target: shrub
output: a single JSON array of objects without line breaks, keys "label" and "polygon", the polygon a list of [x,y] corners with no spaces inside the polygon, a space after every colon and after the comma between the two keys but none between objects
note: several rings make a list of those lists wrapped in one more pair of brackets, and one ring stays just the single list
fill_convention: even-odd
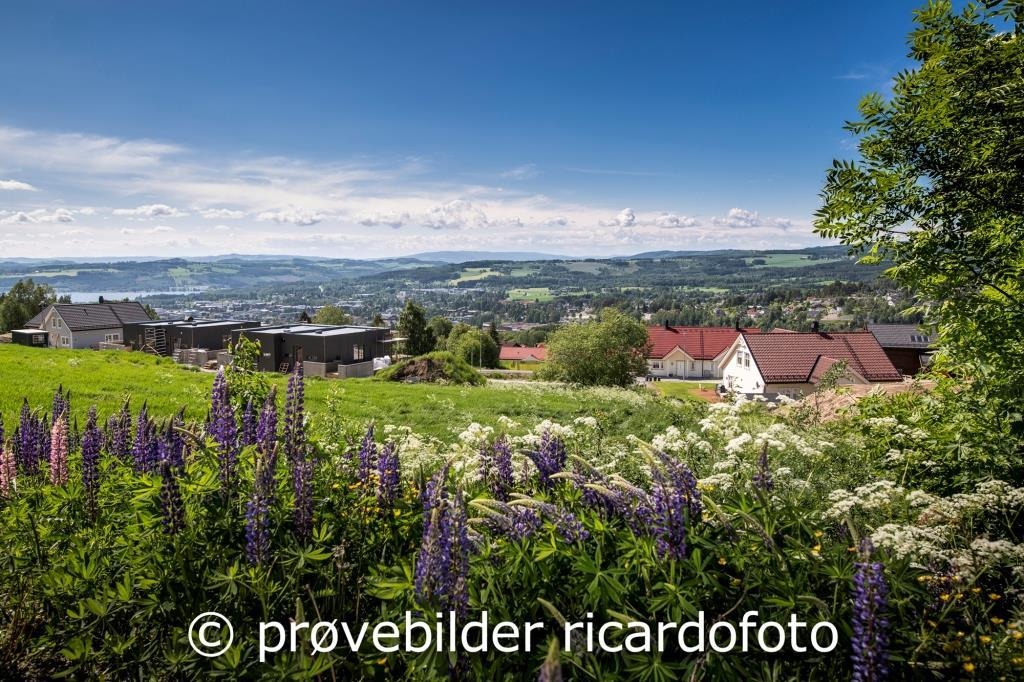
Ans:
[{"label": "shrub", "polygon": [[436,351],[394,364],[378,373],[375,378],[387,381],[399,381],[410,383],[432,382],[471,385],[482,385],[487,380],[463,359],[447,351]]}]

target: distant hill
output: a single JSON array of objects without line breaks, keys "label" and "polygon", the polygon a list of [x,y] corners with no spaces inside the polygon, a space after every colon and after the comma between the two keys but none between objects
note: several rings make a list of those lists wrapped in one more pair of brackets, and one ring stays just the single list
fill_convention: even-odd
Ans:
[{"label": "distant hill", "polygon": [[443,262],[452,264],[482,261],[538,261],[561,260],[575,260],[579,257],[532,252],[468,251],[439,251],[414,254],[408,257],[426,261]]},{"label": "distant hill", "polygon": [[683,250],[675,251],[671,250],[644,252],[628,256],[615,257],[611,260],[660,259],[667,259],[706,256],[721,257],[756,257],[768,254],[800,254],[818,258],[846,256],[848,247],[837,245],[835,246],[809,247],[801,249],[760,250],[748,249],[725,249],[700,251],[696,250]]}]

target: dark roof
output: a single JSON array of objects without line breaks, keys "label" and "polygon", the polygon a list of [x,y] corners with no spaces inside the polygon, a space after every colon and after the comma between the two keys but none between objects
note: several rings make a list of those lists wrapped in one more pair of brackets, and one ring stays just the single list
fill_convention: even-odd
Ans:
[{"label": "dark roof", "polygon": [[44,318],[46,313],[49,309],[49,305],[42,310],[25,323],[25,328],[38,328],[42,326]]},{"label": "dark roof", "polygon": [[849,369],[862,376],[868,382],[900,381],[902,376],[889,359],[873,335],[867,332],[819,333],[773,332],[761,334],[744,334],[743,338],[763,378],[766,383],[799,383],[814,382],[837,361],[846,360]]},{"label": "dark roof", "polygon": [[867,328],[875,337],[883,348],[928,349],[935,345],[936,335],[921,330],[916,324],[868,324]]},{"label": "dark roof", "polygon": [[53,307],[71,331],[80,331],[121,327],[126,323],[131,323],[151,321],[143,306],[137,302],[122,302],[120,303],[63,304],[57,304]]},{"label": "dark roof", "polygon": [[660,326],[647,328],[650,349],[648,353],[649,358],[664,358],[677,346],[695,360],[712,360],[728,348],[742,332],[752,334],[759,333],[759,328],[736,329],[732,327]]}]

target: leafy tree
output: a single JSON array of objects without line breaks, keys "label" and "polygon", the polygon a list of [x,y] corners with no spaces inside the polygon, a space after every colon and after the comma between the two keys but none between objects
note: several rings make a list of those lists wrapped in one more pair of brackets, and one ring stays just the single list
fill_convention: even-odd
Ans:
[{"label": "leafy tree", "polygon": [[380,312],[376,312],[372,319],[371,325],[374,327],[386,327],[385,322]]},{"label": "leafy tree", "polygon": [[434,350],[435,342],[435,337],[427,325],[425,312],[423,308],[409,299],[399,316],[398,325],[399,334],[406,339],[405,344],[405,351],[411,355],[421,355]]},{"label": "leafy tree", "polygon": [[453,323],[447,318],[441,315],[437,315],[430,318],[427,325],[434,337],[437,345],[439,349],[445,344],[453,328]]},{"label": "leafy tree", "polygon": [[46,284],[36,284],[29,278],[15,283],[6,295],[0,296],[0,330],[5,331],[22,327],[27,322],[47,306],[57,301],[53,288]]},{"label": "leafy tree", "polygon": [[228,384],[231,398],[237,409],[244,410],[250,400],[257,411],[261,408],[269,393],[271,384],[267,374],[258,371],[258,364],[261,352],[261,343],[257,340],[251,340],[243,335],[239,338],[238,342],[230,346],[228,350],[232,355],[232,360],[225,370],[225,378]]},{"label": "leafy tree", "polygon": [[347,313],[339,306],[329,304],[320,308],[312,318],[312,322],[317,324],[332,325],[347,325],[352,323],[353,319],[351,315]]},{"label": "leafy tree", "polygon": [[956,346],[957,356],[970,355],[981,363],[993,361],[1020,369],[1024,364],[1024,346],[1021,342],[1024,306],[1024,150],[1019,143],[1024,137],[1024,82],[1021,77],[1024,49],[1019,23],[1008,33],[999,28],[1021,7],[1018,2],[990,2],[984,7],[973,4],[956,14],[948,0],[931,3],[917,13],[917,27],[910,36],[910,55],[919,65],[896,76],[891,98],[873,92],[860,102],[861,119],[846,125],[859,138],[860,161],[835,161],[827,176],[823,193],[824,205],[817,214],[816,230],[825,237],[840,239],[873,262],[886,257],[894,263],[887,274],[918,291],[941,326],[944,340]]},{"label": "leafy tree", "polygon": [[461,325],[467,328],[454,330],[447,343],[447,350],[467,361],[470,365],[478,367],[497,368],[499,360],[500,346],[494,342],[490,335],[483,330],[465,325]]},{"label": "leafy tree", "polygon": [[489,325],[488,329],[488,333],[491,338],[496,345],[500,348],[502,343],[499,331],[498,332],[497,319],[492,319]]},{"label": "leafy tree", "polygon": [[635,376],[646,372],[647,331],[643,324],[615,309],[605,308],[601,312],[598,320],[568,325],[554,332],[548,339],[548,359],[540,374],[546,378],[582,385],[598,385],[627,386],[632,384]]},{"label": "leafy tree", "polygon": [[148,304],[143,304],[143,308],[150,320],[159,320],[159,315],[153,307]]},{"label": "leafy tree", "polygon": [[[846,125],[859,139],[859,161],[835,161],[827,176],[814,228],[822,236],[840,239],[866,262],[890,261],[889,276],[916,292],[927,322],[937,323],[941,348],[938,366],[971,378],[972,390],[953,399],[965,402],[957,439],[973,431],[978,437],[973,445],[986,454],[1008,442],[996,434],[1024,436],[1020,407],[1024,402],[1024,146],[1024,39],[1024,5],[1008,0],[972,4],[956,12],[949,0],[939,0],[916,12],[916,26],[909,38],[910,56],[918,63],[896,77],[890,97],[870,93],[859,102],[860,119]],[[966,407],[967,400],[987,400],[987,408]],[[960,442],[950,448],[963,454],[973,446]]]}]

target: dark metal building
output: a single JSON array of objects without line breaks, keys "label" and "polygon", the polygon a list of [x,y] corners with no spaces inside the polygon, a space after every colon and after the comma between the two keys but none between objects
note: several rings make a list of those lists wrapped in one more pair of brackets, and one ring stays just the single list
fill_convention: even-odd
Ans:
[{"label": "dark metal building", "polygon": [[905,375],[913,376],[930,363],[937,341],[936,334],[921,329],[917,324],[868,324],[867,328],[875,337],[894,366]]},{"label": "dark metal building", "polygon": [[388,353],[390,331],[386,328],[349,325],[338,326],[307,324],[297,324],[234,330],[231,334],[236,341],[242,335],[261,344],[259,368],[264,371],[289,371],[300,357],[308,374],[324,376],[329,373],[337,373],[341,376],[367,376],[372,374],[372,360]]},{"label": "dark metal building", "polygon": [[136,350],[143,350],[160,355],[169,356],[182,349],[196,349],[219,350],[226,349],[233,338],[232,333],[236,329],[258,327],[260,323],[253,321],[227,320],[178,319],[180,320],[161,320],[126,324],[124,328],[124,342]]},{"label": "dark metal building", "polygon": [[48,347],[48,334],[44,330],[38,329],[16,329],[11,331],[12,339],[13,343],[26,346],[44,347]]}]

